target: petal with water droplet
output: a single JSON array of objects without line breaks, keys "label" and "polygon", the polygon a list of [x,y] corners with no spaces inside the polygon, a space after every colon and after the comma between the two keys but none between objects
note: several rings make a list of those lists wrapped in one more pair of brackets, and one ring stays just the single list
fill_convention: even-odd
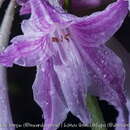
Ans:
[{"label": "petal with water droplet", "polygon": [[40,38],[36,36],[36,37],[29,36],[25,36],[21,35],[16,37],[12,40],[13,44],[7,47],[4,51],[0,53],[0,63],[6,66],[12,66],[14,62],[15,63],[18,64],[22,66],[33,66],[37,65],[40,61],[44,59],[45,61],[46,59],[49,55],[47,47],[47,43],[45,41],[46,38],[44,37],[45,38]]},{"label": "petal with water droplet", "polygon": [[[87,88],[90,84],[89,76],[87,71],[88,71],[84,65],[83,61],[82,61],[79,53],[74,43],[69,38],[69,42],[64,42],[60,44],[62,45],[57,45],[57,48],[61,48],[59,50],[60,60],[61,58],[61,63],[60,65],[54,64],[54,69],[57,74],[58,77],[61,85],[62,90],[66,100],[69,110],[85,124],[91,123],[90,122],[90,115],[87,110],[85,101],[87,92]],[[65,58],[62,56],[65,55]],[[60,51],[61,50],[63,51]]]},{"label": "petal with water droplet", "polygon": [[128,2],[127,2],[123,0],[118,0],[118,1],[111,4],[104,10],[102,11],[93,13],[92,15],[80,18],[78,22],[78,19],[75,24],[73,24],[70,28],[71,33],[75,39],[79,41],[78,45],[79,44],[81,44],[81,46],[93,47],[98,46],[105,43],[106,41],[110,39],[110,37],[114,35],[114,34],[121,26],[128,12]]},{"label": "petal with water droplet", "polygon": [[[45,121],[44,126],[44,130],[56,130],[59,125],[64,121],[67,116],[67,114],[69,110],[68,108],[62,92],[61,89],[61,87],[59,81],[55,72],[54,72],[51,60],[49,60],[41,66],[37,68],[37,73],[35,81],[33,85],[34,100],[39,104],[43,112],[44,119]],[[45,69],[42,69],[43,68]]]},{"label": "petal with water droplet", "polygon": [[[103,45],[99,46],[101,47],[92,47],[84,48],[85,50],[86,55],[84,57],[84,62],[85,60],[88,67],[91,72],[91,75],[93,83],[89,88],[88,91],[89,93],[95,96],[98,96],[101,100],[105,100],[109,102],[111,104],[118,110],[119,114],[117,121],[117,123],[125,124],[128,123],[127,113],[126,104],[126,100],[124,90],[125,73],[124,68],[122,62],[118,56],[116,56],[114,52],[105,46]],[[104,60],[104,63],[102,63],[102,60]],[[120,130],[122,129],[120,126],[120,128],[118,127]],[[124,130],[125,130],[125,128],[123,128]],[[126,130],[127,130],[127,126],[126,129]],[[98,71],[97,69],[98,67]]]}]

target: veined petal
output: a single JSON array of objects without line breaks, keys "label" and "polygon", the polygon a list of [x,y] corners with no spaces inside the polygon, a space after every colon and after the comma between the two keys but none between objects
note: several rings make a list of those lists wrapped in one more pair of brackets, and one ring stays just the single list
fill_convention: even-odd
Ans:
[{"label": "veined petal", "polygon": [[[124,88],[125,73],[122,62],[119,58],[119,57],[114,54],[110,49],[102,45],[98,48],[93,48],[95,47],[90,48],[86,48],[85,51],[86,51],[89,58],[91,58],[92,59],[88,61],[89,64],[89,61],[93,62],[92,64],[93,69],[91,69],[95,71],[94,79],[101,80],[102,85],[106,86],[108,86],[101,90],[108,92],[104,89],[112,89],[110,90],[114,92],[112,93],[111,94],[111,98],[116,99],[114,100],[110,100],[117,103],[118,101],[118,105],[116,106],[120,106],[125,103],[124,90],[123,92]],[[105,95],[107,96],[107,93],[103,93]],[[101,89],[99,88],[98,88],[99,90]],[[115,92],[115,96],[114,94]],[[117,98],[116,96],[117,94]],[[108,99],[110,99],[109,97]]]},{"label": "veined petal", "polygon": [[48,10],[46,9],[47,3],[47,1],[45,0],[44,1],[40,0],[34,1],[36,0],[29,0],[31,5],[31,11],[32,9],[31,14],[32,14],[31,17],[35,19],[41,19],[39,18],[43,17],[43,19],[47,21],[49,24],[49,20],[50,22],[51,20],[48,14]]},{"label": "veined petal", "polygon": [[31,12],[31,10],[29,0],[16,0],[17,3],[22,6],[20,10],[20,14],[22,15],[26,14],[30,14]]},{"label": "veined petal", "polygon": [[[122,111],[122,117],[118,117],[117,125],[118,124],[126,124],[130,121],[130,116],[128,112],[129,111],[130,113],[130,104],[129,106],[130,102],[130,79],[129,81],[130,73],[130,67],[129,69],[130,63],[130,55],[126,50],[117,39],[113,38],[109,41],[108,41],[107,45],[122,59],[124,67],[126,71],[125,76],[126,76],[125,81],[125,86],[124,84],[126,93],[127,97],[126,95],[127,101],[127,109],[129,110],[124,111],[124,115]],[[117,130],[120,128],[118,126]],[[124,105],[124,109],[126,109],[125,107]],[[124,130],[123,127],[122,129]],[[128,120],[129,117],[129,121]]]},{"label": "veined petal", "polygon": [[73,15],[69,14],[59,7],[54,5],[52,5],[56,2],[53,3],[52,0],[40,0],[34,1],[36,0],[30,0],[31,6],[32,12],[31,10],[32,15],[31,16],[33,20],[38,19],[42,19],[40,20],[43,24],[42,25],[46,24],[45,23],[50,25],[51,24],[55,24],[57,23],[62,25],[62,23],[64,27],[64,24],[68,22],[72,22],[73,20],[77,19],[77,17]]},{"label": "veined petal", "polygon": [[[92,86],[89,87],[88,92],[93,95],[96,96],[98,96],[101,100],[105,100],[107,101],[114,106],[119,113],[118,123],[124,124],[129,123],[126,121],[128,121],[126,117],[125,119],[126,113],[125,115],[126,107],[125,109],[126,103],[126,101],[124,91],[125,72],[121,61],[118,56],[117,56],[108,48],[103,45],[100,45],[100,47],[91,47],[85,48],[85,52],[86,54],[84,56],[88,69],[89,68],[93,83]],[[124,128],[120,127],[120,130],[122,129]],[[125,129],[127,130],[127,128]]]},{"label": "veined petal", "polygon": [[[61,64],[56,64],[56,62],[54,62],[54,69],[57,74],[59,80],[61,85],[62,90],[66,100],[68,106],[70,111],[84,123],[86,124],[90,123],[90,116],[87,110],[85,102],[85,98],[87,93],[87,88],[90,84],[89,77],[87,71],[87,70],[84,65],[74,43],[70,40],[68,41],[70,42],[64,41],[64,42],[60,44],[56,44],[59,55],[61,62]],[[54,61],[56,60],[54,59],[53,59]]]},{"label": "veined petal", "polygon": [[29,1],[25,3],[24,3],[21,8],[20,11],[21,16],[22,15],[26,14],[30,14],[31,12],[30,2]]},{"label": "veined petal", "polygon": [[118,0],[118,1],[111,4],[103,11],[97,12],[92,14],[92,15],[85,17],[79,19],[79,22],[77,19],[77,22],[70,27],[71,34],[77,39],[82,46],[91,47],[95,47],[105,43],[108,39],[109,40],[112,35],[119,29],[123,22],[128,12],[128,2],[123,0]]},{"label": "veined petal", "polygon": [[68,111],[69,111],[63,95],[61,89],[61,87],[55,72],[54,73],[53,67],[50,59],[49,61],[48,61],[42,65],[43,66],[38,67],[36,78],[34,83],[33,86],[34,99],[40,106],[43,112],[45,122],[44,125],[44,130],[56,130],[59,125],[64,121],[67,116]]},{"label": "veined petal", "polygon": [[49,44],[47,44],[46,39],[46,37],[38,39],[40,38],[36,36],[37,37],[27,36],[21,36],[23,35],[15,37],[11,42],[14,43],[6,48],[8,49],[6,49],[1,53],[0,54],[0,63],[5,65],[8,66],[12,66],[14,62],[15,63],[18,64],[22,66],[34,66],[38,64],[38,63],[44,59],[45,60],[49,57],[50,51],[48,49]]},{"label": "veined petal", "polygon": [[25,36],[30,36],[34,37],[32,36],[37,37],[35,36],[39,37],[38,36],[40,37],[44,37],[47,33],[48,35],[49,29],[48,25],[44,24],[42,25],[40,22],[40,20],[35,20],[37,19],[34,20],[30,18],[29,20],[24,20],[21,25],[22,32],[23,32]]},{"label": "veined petal", "polygon": [[[30,2],[29,1],[31,0],[16,0],[18,4],[22,6],[20,10],[20,14],[22,15],[26,14],[30,14],[31,13],[31,9]],[[59,10],[63,10],[60,4],[60,0],[46,0],[54,7]],[[46,1],[43,0],[40,1]],[[34,3],[35,3],[35,2],[34,1]]]}]

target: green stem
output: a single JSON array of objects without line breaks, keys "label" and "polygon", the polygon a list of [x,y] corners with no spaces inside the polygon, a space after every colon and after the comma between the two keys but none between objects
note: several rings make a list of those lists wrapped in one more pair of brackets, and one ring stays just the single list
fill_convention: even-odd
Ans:
[{"label": "green stem", "polygon": [[67,10],[69,13],[71,10],[71,0],[64,0],[64,4],[65,10]]},{"label": "green stem", "polygon": [[87,104],[90,114],[91,112],[92,121],[92,125],[91,123],[92,130],[107,130],[107,128],[105,126],[105,121],[104,121],[102,113],[100,107],[96,98],[97,97],[95,97],[88,95],[87,98]]}]

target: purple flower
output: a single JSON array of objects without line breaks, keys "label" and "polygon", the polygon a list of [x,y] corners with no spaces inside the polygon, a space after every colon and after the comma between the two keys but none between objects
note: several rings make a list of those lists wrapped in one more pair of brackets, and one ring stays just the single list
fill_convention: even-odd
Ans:
[{"label": "purple flower", "polygon": [[[35,81],[33,85],[34,99],[39,104],[42,109],[44,113],[45,125],[45,130],[50,130],[56,129],[56,125],[62,123],[66,118],[67,114],[69,111],[80,119],[83,123],[88,124],[91,120],[91,116],[88,111],[86,107],[85,98],[87,93],[92,95],[97,96],[102,100],[106,100],[111,104],[118,110],[119,114],[117,121],[119,123],[123,123],[123,124],[127,122],[126,114],[124,114],[126,105],[126,101],[124,93],[124,88],[125,72],[123,67],[122,62],[118,56],[105,45],[105,43],[120,27],[128,12],[128,2],[123,0],[119,0],[109,5],[105,10],[98,12],[91,14],[93,15],[82,17],[78,17],[67,13],[62,9],[57,1],[37,0],[30,0],[26,2],[30,7],[23,10],[24,12],[26,9],[30,12],[31,10],[31,16],[28,20],[24,20],[21,25],[22,27],[23,35],[18,36],[11,40],[13,44],[8,47],[0,54],[0,63],[6,66],[13,66],[13,64],[17,64],[23,66],[37,66],[37,72]],[[123,130],[126,128],[118,128],[118,129]]]}]

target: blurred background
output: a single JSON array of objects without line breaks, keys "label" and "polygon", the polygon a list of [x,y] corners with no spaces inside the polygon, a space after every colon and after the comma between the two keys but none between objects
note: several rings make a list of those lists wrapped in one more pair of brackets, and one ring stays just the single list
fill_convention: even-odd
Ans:
[{"label": "blurred background", "polygon": [[[27,123],[36,124],[42,124],[43,121],[42,116],[42,112],[39,106],[34,102],[32,92],[32,85],[35,78],[36,70],[36,68],[26,68],[15,65],[14,66],[13,68],[8,68],[7,71],[8,83],[9,91],[9,96],[12,114],[14,123],[17,124],[23,124]],[[124,23],[120,29],[115,35],[115,36],[122,44],[126,49],[129,53],[130,51],[130,28],[130,18],[128,15]],[[115,120],[118,114],[116,110],[106,102],[104,101],[99,101],[100,106],[102,110],[104,118],[106,123],[111,123],[109,122],[115,123]],[[20,24],[22,20],[29,17],[30,16],[19,16],[19,11],[20,7],[18,6],[17,6],[15,14],[15,18],[14,20],[12,29],[10,39],[17,35],[22,34],[20,27]],[[77,124],[81,122],[75,117],[71,114],[69,113],[68,117],[65,121],[64,124]],[[0,23],[1,23],[6,9],[9,2],[9,0],[5,0],[5,1],[0,10]],[[97,10],[101,10],[105,8],[107,5],[105,4],[101,6],[103,7],[94,8],[94,10],[89,9],[89,11],[85,12],[84,11],[84,15],[89,13],[89,14],[93,13],[93,11]],[[15,130],[24,130],[22,129],[29,130],[42,130],[42,128],[36,128],[28,127],[24,128],[22,127],[23,128],[18,128]],[[73,127],[75,128],[69,127],[60,127],[59,130],[62,130],[79,129],[78,127]],[[92,130],[89,128],[82,128],[80,129],[86,130]],[[113,128],[109,128],[109,130],[113,130]]]}]

